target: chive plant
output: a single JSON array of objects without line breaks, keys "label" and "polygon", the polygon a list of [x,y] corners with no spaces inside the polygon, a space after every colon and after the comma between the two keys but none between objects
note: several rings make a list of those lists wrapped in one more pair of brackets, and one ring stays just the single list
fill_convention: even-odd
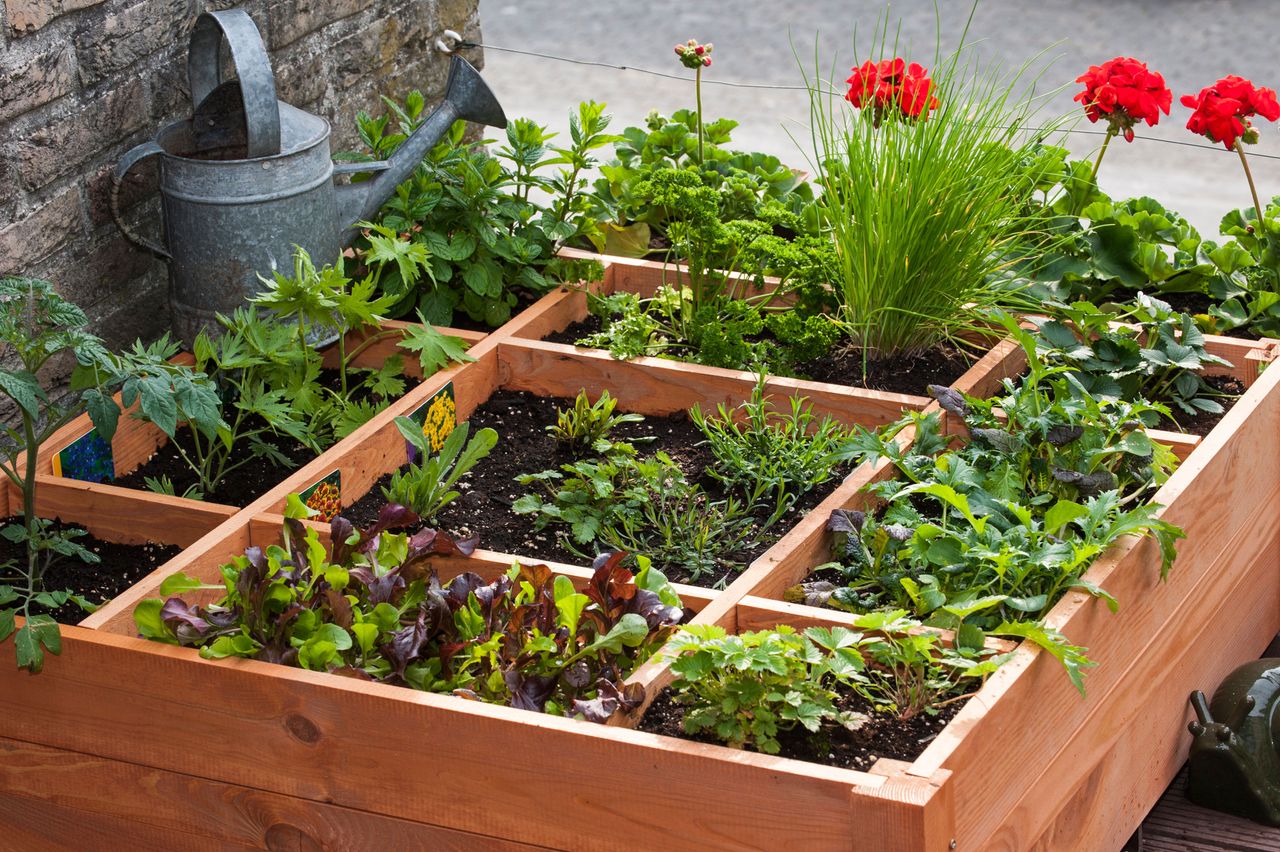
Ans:
[{"label": "chive plant", "polygon": [[[896,57],[855,66],[846,95],[809,81],[813,162],[823,187],[819,203],[837,250],[837,321],[851,343],[863,351],[864,372],[868,359],[897,354],[919,354],[971,327],[979,313],[1008,294],[998,282],[1016,241],[1037,229],[1029,199],[1035,183],[1022,166],[1042,137],[1026,134],[1035,104],[1034,81],[1025,79],[1026,66],[1011,74],[978,66],[960,51],[945,58],[935,53],[935,81],[924,68]],[[883,28],[877,52],[889,55]]]}]

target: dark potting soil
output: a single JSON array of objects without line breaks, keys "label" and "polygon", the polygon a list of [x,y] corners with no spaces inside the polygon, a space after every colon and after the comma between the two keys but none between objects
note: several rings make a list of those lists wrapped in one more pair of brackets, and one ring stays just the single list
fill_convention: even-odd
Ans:
[{"label": "dark potting soil", "polygon": [[[106,542],[87,534],[74,541],[100,557],[101,563],[89,564],[72,557],[60,557],[50,566],[44,577],[44,589],[51,591],[69,590],[96,604],[110,600],[172,558],[182,549],[178,546],[153,543],[130,545]],[[84,619],[88,613],[71,602],[59,608],[50,610],[33,604],[32,613],[49,613],[62,624],[74,624]],[[26,565],[27,556],[25,544],[16,544],[0,536],[0,565],[12,559],[15,564]],[[53,531],[84,530],[80,526],[56,521],[50,526]],[[0,521],[0,528],[12,524],[22,524],[22,518],[11,517]]]},{"label": "dark potting soil", "polygon": [[[310,448],[290,438],[267,433],[261,437],[291,460],[288,466],[280,467],[264,457],[254,458],[223,477],[217,488],[202,496],[208,502],[243,507],[278,484],[289,474],[314,458],[315,454]],[[114,484],[147,491],[146,477],[159,478],[166,475],[174,486],[175,493],[180,496],[190,487],[198,484],[198,478],[178,453],[175,443],[191,454],[193,442],[189,429],[181,429],[173,440],[160,447],[148,461],[126,476],[118,478]]]},{"label": "dark potting soil", "polygon": [[[1155,294],[1157,298],[1170,304],[1173,310],[1180,313],[1199,314],[1207,314],[1209,308],[1219,303],[1205,294],[1197,292],[1186,292],[1184,293],[1159,293]],[[1220,332],[1220,335],[1240,339],[1255,339],[1260,335],[1250,330],[1248,326],[1241,327]]]},{"label": "dark potting soil", "polygon": [[865,369],[862,350],[852,347],[833,351],[822,357],[801,365],[801,370],[807,377],[817,381],[860,387],[879,391],[926,396],[928,386],[932,384],[950,386],[970,368],[976,359],[972,354],[949,344],[942,344],[918,354],[905,354],[866,358]]},{"label": "dark potting soil", "polygon": [[[1245,390],[1244,383],[1233,377],[1222,375],[1210,375],[1205,377],[1207,383],[1224,396],[1212,398],[1225,409],[1219,413],[1199,412],[1195,414],[1189,414],[1173,404],[1169,406],[1172,417],[1179,429],[1195,435],[1206,436],[1217,425],[1236,402]],[[1161,428],[1167,428],[1167,424],[1162,424]]]},{"label": "dark potting soil", "polygon": [[[545,429],[556,422],[557,409],[572,405],[573,400],[541,397],[522,391],[499,390],[467,418],[473,433],[488,426],[498,431],[499,439],[494,451],[457,484],[462,495],[439,514],[437,526],[459,535],[477,534],[481,548],[577,565],[590,560],[565,547],[553,526],[535,532],[533,515],[518,515],[510,510],[514,501],[537,487],[517,484],[515,476],[557,468],[574,460]],[[715,461],[708,448],[699,445],[705,438],[684,412],[666,416],[646,416],[643,422],[621,424],[610,435],[615,440],[633,442],[643,457],[662,449],[679,465],[690,481],[701,485],[714,500],[725,496],[720,484],[704,473]],[[726,556],[742,568],[760,555],[836,486],[848,470],[840,469],[826,487],[810,491],[753,545]],[[373,521],[386,501],[381,491],[392,477],[384,474],[365,496],[341,513],[359,527]],[[657,565],[674,582],[691,582],[687,568],[674,565]],[[713,585],[735,574],[730,568],[716,576],[703,575],[696,580],[696,585]],[[768,519],[765,511],[757,520]]]},{"label": "dark potting soil", "polygon": [[[847,690],[841,690],[836,703],[838,709],[866,714],[868,718],[855,732],[834,723],[825,724],[815,735],[800,727],[779,733],[780,756],[838,767],[866,771],[881,757],[911,762],[918,757],[966,702],[959,701],[944,707],[936,716],[921,714],[903,722],[888,714],[874,712],[862,698]],[[638,726],[638,730],[704,743],[723,744],[715,738],[704,734],[692,735],[683,729],[684,707],[674,701],[672,690],[664,690],[652,703]]]},{"label": "dark potting soil", "polygon": [[[950,385],[960,378],[976,360],[970,352],[945,344],[916,355],[901,355],[868,359],[864,378],[862,351],[855,348],[836,350],[824,356],[801,365],[795,377],[841,385],[921,396],[926,395],[929,384]],[[545,337],[550,342],[576,345],[578,340],[602,330],[602,320],[591,314],[584,320]]]},{"label": "dark potting soil", "polygon": [[[290,460],[288,465],[279,467],[264,457],[254,458],[226,475],[212,492],[203,495],[204,501],[243,507],[278,484],[290,473],[315,458],[316,454],[309,448],[292,438],[267,432],[260,437]],[[178,453],[175,443],[191,456],[194,443],[189,429],[180,429],[174,440],[159,448],[149,460],[129,474],[116,480],[114,484],[141,490],[147,490],[146,477],[157,479],[166,475],[173,484],[175,493],[180,496],[190,487],[198,484],[198,478]],[[341,388],[338,371],[326,369],[321,372],[320,384],[327,389],[337,391]],[[420,379],[405,375],[406,392],[419,384]],[[258,428],[263,421],[255,418],[247,424],[246,429]],[[356,393],[351,397],[355,402],[367,397],[367,393]],[[248,443],[242,452],[248,453]]]}]

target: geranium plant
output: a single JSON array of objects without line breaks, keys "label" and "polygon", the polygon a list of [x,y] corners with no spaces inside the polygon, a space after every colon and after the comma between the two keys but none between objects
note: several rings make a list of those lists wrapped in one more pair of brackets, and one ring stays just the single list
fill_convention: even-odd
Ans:
[{"label": "geranium plant", "polygon": [[925,119],[939,104],[938,98],[932,93],[933,81],[924,67],[914,62],[908,64],[900,57],[878,61],[867,61],[852,70],[852,75],[845,81],[850,85],[845,97],[856,109],[870,109],[874,126],[878,127],[891,111],[907,119]]},{"label": "geranium plant", "polygon": [[1093,166],[1091,179],[1096,180],[1099,167],[1111,141],[1116,135],[1122,135],[1127,142],[1132,142],[1135,137],[1133,126],[1144,120],[1148,126],[1157,126],[1161,112],[1168,116],[1173,95],[1165,84],[1162,75],[1149,69],[1145,63],[1130,57],[1117,57],[1100,65],[1091,66],[1086,73],[1077,78],[1076,82],[1085,84],[1085,88],[1073,98],[1082,104],[1087,118],[1094,123],[1105,120],[1108,127],[1103,143]]},{"label": "geranium plant", "polygon": [[1272,122],[1280,118],[1280,105],[1274,90],[1256,86],[1250,81],[1235,75],[1227,75],[1195,96],[1184,95],[1180,103],[1194,110],[1187,124],[1188,129],[1224,146],[1228,150],[1235,150],[1240,158],[1254,203],[1254,210],[1261,224],[1264,210],[1260,202],[1242,143],[1256,144],[1261,136],[1249,119],[1257,115]]},{"label": "geranium plant", "polygon": [[694,39],[689,39],[686,43],[675,45],[674,50],[682,65],[695,71],[695,91],[697,126],[697,161],[700,166],[703,162],[703,130],[701,88],[701,81],[702,69],[711,65],[712,61],[711,54],[714,46],[710,43],[700,44]]}]

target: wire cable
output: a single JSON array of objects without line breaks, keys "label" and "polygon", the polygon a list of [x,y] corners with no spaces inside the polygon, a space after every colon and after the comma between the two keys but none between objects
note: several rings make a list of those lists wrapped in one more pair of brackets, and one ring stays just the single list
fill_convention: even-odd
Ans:
[{"label": "wire cable", "polygon": [[[446,30],[436,42],[437,48],[448,54],[456,50],[478,48],[583,66],[596,67],[621,71],[631,71],[655,77],[692,83],[694,78],[639,67],[565,57],[536,51],[524,50],[464,40],[454,31]],[[715,85],[733,88],[794,91],[808,91],[808,86],[755,83],[711,79],[705,77],[701,80],[704,85]],[[1136,135],[1135,140],[1159,143],[1222,153],[1232,153],[1222,147],[1200,143]],[[1026,128],[1027,132],[1043,132],[1047,130],[1082,135],[1106,136],[1107,131],[1084,128]],[[1249,154],[1250,159],[1280,160],[1280,155],[1254,151]]]}]

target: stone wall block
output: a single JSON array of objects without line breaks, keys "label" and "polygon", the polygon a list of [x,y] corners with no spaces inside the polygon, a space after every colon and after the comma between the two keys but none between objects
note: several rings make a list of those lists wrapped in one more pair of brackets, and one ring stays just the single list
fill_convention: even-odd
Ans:
[{"label": "stone wall block", "polygon": [[156,52],[171,53],[176,50],[185,55],[190,29],[195,17],[194,0],[144,0],[104,19],[85,22],[77,34],[75,40],[81,79],[85,85],[93,85]]},{"label": "stone wall block", "polygon": [[88,97],[76,110],[66,110],[48,118],[46,124],[30,132],[17,144],[23,185],[29,190],[39,189],[61,175],[77,170],[97,154],[149,124],[150,116],[147,106],[147,90],[141,77],[132,77],[121,84],[120,88],[105,92],[102,97]]},{"label": "stone wall block", "polygon": [[285,0],[271,6],[268,11],[269,47],[274,50],[287,46],[308,34],[316,31],[328,24],[351,16],[368,8],[375,0]]},{"label": "stone wall block", "polygon": [[56,18],[69,12],[87,8],[101,4],[105,0],[4,0],[4,4],[8,26],[15,34],[30,34],[42,28]]},{"label": "stone wall block", "polygon": [[84,237],[82,201],[78,188],[73,186],[66,188],[25,217],[0,229],[0,274],[13,274],[20,273],[51,254],[66,243]]},{"label": "stone wall block", "polygon": [[0,58],[0,122],[8,121],[27,112],[71,93],[75,87],[74,54],[70,48],[56,44],[24,61],[16,61],[12,66],[8,57]]}]

